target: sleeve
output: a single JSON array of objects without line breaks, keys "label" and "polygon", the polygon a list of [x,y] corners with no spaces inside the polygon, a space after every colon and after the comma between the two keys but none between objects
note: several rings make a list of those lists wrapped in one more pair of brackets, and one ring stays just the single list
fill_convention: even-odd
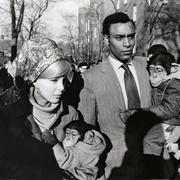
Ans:
[{"label": "sleeve", "polygon": [[80,102],[78,108],[78,109],[81,113],[83,115],[84,121],[85,121],[90,124],[95,125],[96,125],[96,116],[97,112],[96,99],[94,93],[92,89],[92,86],[90,82],[87,77],[86,77],[84,73],[82,76],[83,77],[84,85],[80,93]]},{"label": "sleeve", "polygon": [[75,157],[78,157],[77,150],[76,152],[74,147],[71,147],[63,149],[61,145],[60,144],[56,144],[53,148],[53,151],[58,164],[60,168],[66,170],[74,168],[78,166],[79,164],[78,158]]},{"label": "sleeve", "polygon": [[152,112],[156,115],[164,120],[168,120],[169,119],[177,116],[179,112],[180,106],[180,91],[179,86],[180,88],[180,83],[172,84],[171,82],[167,88],[165,94],[165,95],[161,101],[160,104],[151,106],[148,108],[144,109]]}]

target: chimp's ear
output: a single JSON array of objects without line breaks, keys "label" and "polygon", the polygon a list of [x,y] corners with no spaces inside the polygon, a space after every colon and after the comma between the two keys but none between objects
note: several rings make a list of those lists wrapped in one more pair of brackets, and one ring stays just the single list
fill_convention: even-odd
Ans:
[{"label": "chimp's ear", "polygon": [[84,142],[91,143],[92,143],[93,138],[94,140],[94,135],[93,131],[90,130],[86,132],[84,138]]},{"label": "chimp's ear", "polygon": [[178,69],[179,67],[180,66],[172,65],[171,69],[171,73],[174,73],[180,70]]}]

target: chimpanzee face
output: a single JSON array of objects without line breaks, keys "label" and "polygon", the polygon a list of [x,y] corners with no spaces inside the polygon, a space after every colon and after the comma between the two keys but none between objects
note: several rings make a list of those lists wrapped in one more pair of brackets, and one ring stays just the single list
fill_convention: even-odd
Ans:
[{"label": "chimpanzee face", "polygon": [[77,143],[80,138],[80,135],[78,131],[74,129],[71,129],[67,128],[65,134],[65,139],[63,141],[63,147],[66,147],[73,146]]},{"label": "chimpanzee face", "polygon": [[161,84],[161,83],[165,81],[167,74],[167,70],[166,72],[165,68],[160,65],[155,65],[151,64],[149,67],[150,79],[150,83],[151,81],[152,86],[156,87]]}]

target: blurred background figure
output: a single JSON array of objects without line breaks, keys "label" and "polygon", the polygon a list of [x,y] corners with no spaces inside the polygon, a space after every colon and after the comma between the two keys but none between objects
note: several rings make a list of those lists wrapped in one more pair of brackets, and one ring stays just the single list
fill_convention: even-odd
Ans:
[{"label": "blurred background figure", "polygon": [[13,80],[12,76],[8,73],[8,70],[7,70],[9,66],[11,63],[11,61],[5,61],[3,66],[0,70],[0,80],[2,84],[3,91],[5,91],[13,86]]},{"label": "blurred background figure", "polygon": [[88,66],[86,62],[81,62],[80,64],[79,62],[78,68],[80,73],[81,73],[85,72],[88,68]]},{"label": "blurred background figure", "polygon": [[153,55],[157,53],[162,53],[160,52],[165,53],[167,53],[167,49],[164,45],[160,44],[155,44],[151,46],[149,47],[151,48],[149,48],[147,53],[148,59],[149,62],[149,58]]},{"label": "blurred background figure", "polygon": [[81,90],[83,86],[83,81],[81,76],[81,72],[77,71],[75,62],[65,56],[68,62],[69,62],[70,68],[69,72],[68,73],[67,77],[69,81],[67,87],[66,85],[66,90],[63,94],[62,98],[65,104],[71,105],[72,106],[76,109],[77,109],[79,101],[80,101],[79,96]]}]

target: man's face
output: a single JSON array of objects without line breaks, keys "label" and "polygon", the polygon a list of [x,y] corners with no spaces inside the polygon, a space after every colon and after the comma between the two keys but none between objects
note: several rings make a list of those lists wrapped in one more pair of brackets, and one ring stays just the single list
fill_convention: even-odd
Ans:
[{"label": "man's face", "polygon": [[135,42],[135,29],[131,21],[126,23],[121,23],[111,24],[109,30],[109,37],[108,39],[109,41],[110,55],[114,58],[122,62],[126,62],[129,61],[132,55],[133,49]]},{"label": "man's face", "polygon": [[82,73],[86,71],[87,70],[87,66],[83,66],[79,68],[79,71]]}]

